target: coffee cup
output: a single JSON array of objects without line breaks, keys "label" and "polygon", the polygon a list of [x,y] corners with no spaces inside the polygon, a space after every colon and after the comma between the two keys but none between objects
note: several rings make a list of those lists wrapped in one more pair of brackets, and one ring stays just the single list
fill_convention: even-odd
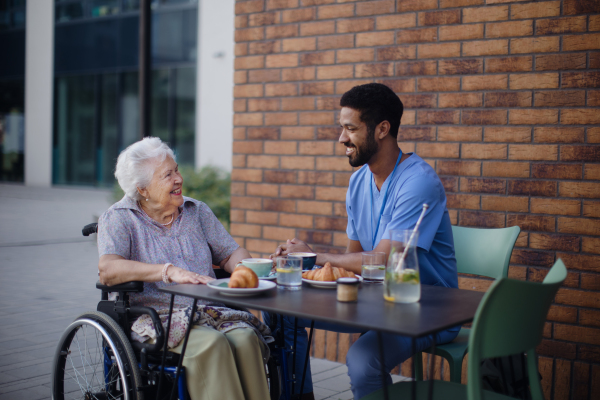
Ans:
[{"label": "coffee cup", "polygon": [[314,266],[316,262],[317,255],[315,253],[293,252],[295,253],[290,253],[288,254],[289,256],[300,257],[302,258],[302,269],[305,270],[311,270]]},{"label": "coffee cup", "polygon": [[273,265],[273,260],[269,259],[255,258],[249,259],[243,259],[241,262],[243,265],[253,270],[259,278],[262,277],[267,277],[270,273],[272,269]]}]

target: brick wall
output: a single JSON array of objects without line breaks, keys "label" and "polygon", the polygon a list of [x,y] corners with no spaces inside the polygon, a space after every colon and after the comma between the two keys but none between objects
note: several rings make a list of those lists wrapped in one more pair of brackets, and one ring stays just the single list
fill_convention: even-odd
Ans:
[{"label": "brick wall", "polygon": [[[338,141],[338,97],[355,85],[375,81],[390,85],[406,105],[398,140],[403,152],[415,151],[435,168],[445,185],[452,224],[481,227],[521,226],[522,231],[511,260],[510,277],[540,281],[558,256],[564,259],[570,274],[550,311],[539,360],[546,399],[600,399],[600,119],[600,3],[596,0],[522,1],[500,0],[397,0],[361,1],[331,0],[256,0],[236,2],[236,45],[231,230],[237,241],[256,255],[267,255],[284,239],[298,236],[320,250],[343,252],[346,244],[345,192],[352,170]],[[343,361],[352,337],[319,332],[314,355]],[[462,277],[460,287],[485,290],[491,281]]]}]

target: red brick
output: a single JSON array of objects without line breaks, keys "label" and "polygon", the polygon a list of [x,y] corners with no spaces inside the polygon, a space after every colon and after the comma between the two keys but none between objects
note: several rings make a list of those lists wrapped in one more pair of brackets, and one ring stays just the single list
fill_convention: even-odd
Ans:
[{"label": "red brick", "polygon": [[600,90],[591,90],[589,91],[588,92],[588,96],[587,105],[590,106],[600,106]]},{"label": "red brick", "polygon": [[243,42],[260,40],[264,39],[264,28],[260,27],[255,28],[236,29],[235,34],[235,42]]},{"label": "red brick", "polygon": [[234,64],[236,70],[246,69],[263,68],[264,66],[264,60],[265,60],[263,56],[250,56],[246,57],[236,57]]},{"label": "red brick", "polygon": [[420,108],[435,108],[437,103],[437,94],[404,94],[401,99],[405,109]]},{"label": "red brick", "polygon": [[316,169],[322,171],[351,171],[352,169],[348,163],[347,159],[344,157],[317,157]]},{"label": "red brick", "polygon": [[281,157],[281,168],[286,169],[293,169],[291,170],[300,169],[314,169],[315,163],[315,157],[291,156],[286,157]]},{"label": "red brick", "polygon": [[462,89],[470,91],[475,90],[488,90],[507,89],[508,83],[508,79],[507,75],[482,75],[480,76],[466,76],[462,78]]},{"label": "red brick", "polygon": [[246,99],[237,99],[233,101],[233,106],[234,112],[243,112],[247,111]]},{"label": "red brick", "polygon": [[298,230],[298,239],[310,244],[332,244],[332,240],[333,236],[332,233],[313,230]]},{"label": "red brick", "polygon": [[[544,355],[551,357],[575,359],[576,353],[576,345],[572,343],[559,342],[559,341],[542,340],[541,344],[536,348],[537,354]],[[554,320],[549,311],[548,320],[553,322]],[[563,322],[571,322],[569,321],[560,321]],[[551,312],[553,308],[551,305]],[[566,308],[565,306],[560,308]]]},{"label": "red brick", "polygon": [[310,200],[314,198],[315,188],[311,186],[295,185],[280,185],[280,198],[286,198],[301,199]]},{"label": "red brick", "polygon": [[295,235],[295,229],[289,228],[284,228],[272,226],[264,226],[263,231],[263,238],[275,240],[279,241],[283,241],[283,238],[293,238]]},{"label": "red brick", "polygon": [[560,16],[560,1],[544,1],[542,2],[537,2],[525,4],[513,4],[511,7],[511,19],[543,18],[545,17]]},{"label": "red brick", "polygon": [[341,66],[335,65],[333,66],[321,66],[317,68],[317,79],[335,79],[352,78],[354,74],[354,69],[352,65],[345,65]]},{"label": "red brick", "polygon": [[306,171],[298,171],[298,183],[301,184],[315,185],[330,186],[333,184],[333,174],[330,172]]},{"label": "red brick", "polygon": [[[531,92],[517,91],[511,92],[490,92],[486,93],[485,98],[485,107],[531,107],[532,103],[532,96]],[[463,83],[463,89],[464,87],[464,81]]]},{"label": "red brick", "polygon": [[252,0],[254,1],[236,2],[235,7],[235,15],[243,14],[252,13],[263,11],[264,7],[264,0]]},{"label": "red brick", "polygon": [[523,21],[515,21],[492,23],[486,23],[486,37],[489,38],[510,37],[521,36],[529,36],[533,34],[533,20],[525,20]]},{"label": "red brick", "polygon": [[443,26],[439,27],[439,35],[440,41],[452,41],[463,40],[482,39],[484,36],[484,24],[470,24],[467,25]]},{"label": "red brick", "polygon": [[[356,33],[356,47],[365,47],[376,46],[389,45],[394,44],[394,32],[390,31],[383,31],[385,32]],[[345,47],[353,47],[352,45]]]},{"label": "red brick", "polygon": [[395,0],[376,0],[378,1],[362,2],[357,2],[356,7],[356,15],[366,15],[387,14],[395,12]]},{"label": "red brick", "polygon": [[347,63],[362,62],[367,62],[375,60],[375,49],[350,49],[338,50],[336,51],[337,57],[337,64]]},{"label": "red brick", "polygon": [[397,3],[397,12],[401,13],[409,11],[418,11],[423,10],[434,9],[438,8],[438,0],[405,0]]},{"label": "red brick", "polygon": [[276,12],[268,12],[266,13],[253,13],[248,16],[248,22],[249,26],[259,26],[270,25],[274,24],[278,20]]},{"label": "red brick", "polygon": [[465,8],[461,11],[463,11],[462,22],[465,23],[480,22],[495,21],[508,20],[508,16],[509,6],[487,6],[485,7],[469,8]]},{"label": "red brick", "polygon": [[600,4],[594,0],[565,0],[563,13],[566,15],[572,15],[594,13],[600,13]]},{"label": "red brick", "polygon": [[510,77],[510,89],[514,90],[525,89],[543,89],[558,88],[559,77],[558,73],[539,73],[535,74],[512,74]]},{"label": "red brick", "polygon": [[596,237],[593,238],[589,237],[583,237],[582,240],[582,246],[581,248],[582,252],[587,253],[591,253],[600,254],[600,238]]},{"label": "red brick", "polygon": [[289,25],[284,25],[270,26],[266,27],[266,31],[265,38],[268,39],[277,39],[286,38],[297,37],[299,29],[298,24],[293,24]]},{"label": "red brick", "polygon": [[446,193],[451,192],[458,192],[458,177],[446,176],[441,176],[440,179],[442,183],[446,192]]},{"label": "red brick", "polygon": [[578,125],[583,124],[600,124],[600,114],[597,109],[563,109],[561,112],[561,124],[574,124]]},{"label": "red brick", "polygon": [[600,183],[592,182],[560,182],[559,195],[565,197],[577,197],[590,198],[594,199],[596,198],[600,198]]},{"label": "red brick", "polygon": [[504,110],[464,110],[462,113],[462,123],[468,125],[502,125],[506,124],[507,120],[507,112]]},{"label": "red brick", "polygon": [[282,226],[296,227],[301,228],[313,228],[313,216],[294,214],[290,214],[280,213],[280,220],[279,224]]},{"label": "red brick", "polygon": [[297,209],[298,213],[312,214],[323,215],[332,215],[332,203],[324,201],[298,201],[297,205]]},{"label": "red brick", "polygon": [[456,77],[436,77],[434,78],[418,78],[417,83],[418,90],[421,92],[427,92],[450,91],[456,91],[460,90],[460,78]]},{"label": "red brick", "polygon": [[559,400],[568,400],[570,397],[571,367],[571,362],[565,360],[557,359],[555,360],[556,366],[555,370],[556,372],[556,376],[554,380],[554,399]]},{"label": "red brick", "polygon": [[[461,59],[457,60],[439,60],[439,73],[442,75],[469,74],[478,74],[483,72],[483,61],[480,59]],[[469,89],[463,88],[463,90],[471,90]]]},{"label": "red brick", "polygon": [[600,29],[600,15],[591,15],[590,17],[589,26],[589,30],[592,31],[599,31]]},{"label": "red brick", "polygon": [[417,154],[424,158],[459,158],[459,144],[447,143],[427,143],[421,142],[416,144]]},{"label": "red brick", "polygon": [[286,52],[313,51],[316,50],[316,38],[293,38],[291,39],[284,39],[282,42],[282,51]]},{"label": "red brick", "polygon": [[[440,8],[450,8],[467,6],[478,5],[483,5],[485,2],[485,0],[440,0]],[[488,4],[489,3],[493,0],[488,0]]]},{"label": "red brick", "polygon": [[399,141],[435,141],[435,127],[403,127],[401,126],[399,130],[398,137]]},{"label": "red brick", "polygon": [[589,57],[590,61],[589,66],[590,64],[590,68],[600,68],[600,52],[591,52]]},{"label": "red brick", "polygon": [[508,156],[510,160],[526,160],[530,161],[535,160],[539,160],[556,161],[558,158],[558,146],[554,145],[536,145],[514,144],[510,144]]},{"label": "red brick", "polygon": [[372,31],[374,28],[375,22],[374,18],[366,18],[358,19],[354,18],[352,19],[347,19],[339,20],[335,21],[336,25],[336,32],[339,33],[361,32],[364,31]]},{"label": "red brick", "polygon": [[265,66],[268,68],[293,67],[298,66],[298,55],[294,53],[290,54],[281,54],[267,55],[266,57]]},{"label": "red brick", "polygon": [[480,176],[481,164],[482,163],[474,161],[458,161],[442,160],[438,160],[436,172],[440,175],[450,175],[473,176]]},{"label": "red brick", "polygon": [[480,196],[476,195],[462,194],[452,194],[448,193],[447,196],[447,207],[454,209],[479,209],[480,200]]},{"label": "red brick", "polygon": [[314,103],[315,103],[314,98],[310,97],[296,97],[292,98],[281,98],[281,111],[306,110],[312,110],[315,108]]},{"label": "red brick", "polygon": [[242,84],[247,83],[247,72],[249,71],[243,70],[241,71],[235,71],[234,74],[234,83],[237,84]]},{"label": "red brick", "polygon": [[[257,210],[261,209],[261,198],[255,197],[231,196],[231,208],[234,209]],[[232,178],[233,180],[233,173]]]},{"label": "red brick", "polygon": [[600,146],[592,146],[586,145],[576,146],[567,146],[563,145],[561,148],[561,161],[576,161],[599,162],[600,160]]},{"label": "red brick", "polygon": [[511,54],[535,53],[559,52],[559,36],[549,36],[547,37],[522,38],[510,39]]},{"label": "red brick", "polygon": [[524,125],[529,125],[554,124],[558,123],[558,109],[511,109],[509,112],[509,124]]},{"label": "red brick", "polygon": [[[320,65],[335,64],[335,51],[326,51],[324,52],[320,52],[306,53],[300,54],[300,65],[304,66],[315,65]],[[284,77],[285,75],[285,69],[284,71]]]},{"label": "red brick", "polygon": [[[554,259],[554,254],[549,252],[532,250],[526,249],[514,249],[510,260],[511,264],[518,264],[532,266],[536,266],[549,267],[553,265]],[[507,221],[507,226],[511,226],[514,221],[509,222]]]},{"label": "red brick", "polygon": [[333,142],[311,141],[306,142],[300,142],[299,144],[298,153],[302,155],[333,155]]},{"label": "red brick", "polygon": [[334,116],[335,116],[333,112],[304,112],[299,114],[299,125],[330,125],[334,123]]},{"label": "red brick", "polygon": [[534,196],[555,197],[557,192],[557,183],[552,181],[541,181],[519,180],[509,180],[507,190],[509,195],[523,195]]},{"label": "red brick", "polygon": [[281,22],[284,23],[300,22],[314,20],[316,17],[316,9],[312,8],[301,8],[299,9],[285,10],[281,12]]},{"label": "red brick", "polygon": [[416,112],[411,110],[405,110],[401,119],[401,124],[404,125],[414,125],[416,120]]},{"label": "red brick", "polygon": [[298,114],[294,112],[281,112],[277,113],[265,113],[265,125],[298,125]]},{"label": "red brick", "polygon": [[561,87],[566,88],[591,88],[600,87],[600,72],[593,71],[591,72],[566,72],[562,73],[562,82]]},{"label": "red brick", "polygon": [[334,87],[333,82],[314,82],[312,83],[301,83],[300,88],[300,95],[325,95],[334,93]]},{"label": "red brick", "polygon": [[580,239],[578,236],[570,235],[555,235],[545,234],[531,233],[529,237],[529,247],[536,249],[549,250],[562,251],[577,252],[579,251]]},{"label": "red brick", "polygon": [[262,127],[260,128],[248,128],[248,139],[254,139],[252,140],[261,139],[266,139],[275,140],[279,138],[279,128],[266,128]]},{"label": "red brick", "polygon": [[280,199],[265,198],[263,201],[263,210],[267,211],[290,212],[295,212],[295,206],[296,202],[293,200],[284,200]]},{"label": "red brick", "polygon": [[514,57],[508,57],[490,58],[486,59],[485,64],[485,69],[487,73],[510,72],[524,72],[532,70],[532,56],[516,56]]},{"label": "red brick", "polygon": [[548,70],[552,71],[561,70],[582,69],[586,68],[586,53],[564,53],[560,54],[540,55],[536,56],[536,71]]},{"label": "red brick", "polygon": [[454,10],[435,11],[427,12],[422,12],[418,14],[418,19],[419,25],[424,26],[434,26],[443,25],[456,24],[460,23],[461,14],[459,8]]},{"label": "red brick", "polygon": [[246,85],[236,85],[234,88],[234,98],[255,97],[259,97],[263,96],[263,85],[257,84],[252,85],[252,84]]},{"label": "red brick", "polygon": [[462,56],[466,57],[471,56],[503,55],[508,53],[508,40],[502,39],[496,40],[487,40],[468,42],[463,42]]},{"label": "red brick", "polygon": [[532,177],[540,179],[581,179],[582,173],[582,169],[581,165],[573,164],[557,164],[553,163],[551,164],[533,164],[532,169]]},{"label": "red brick", "polygon": [[300,36],[312,36],[325,35],[335,33],[336,29],[335,21],[320,21],[316,22],[308,22],[300,24]]},{"label": "red brick", "polygon": [[340,134],[340,130],[339,128],[327,127],[321,127],[317,128],[317,139],[320,140],[336,140],[339,138]]},{"label": "red brick", "polygon": [[584,179],[589,180],[600,180],[600,164],[586,164],[584,171]]},{"label": "red brick", "polygon": [[582,218],[576,218],[560,217],[558,220],[558,231],[564,233],[578,234],[585,235],[593,235],[597,236],[600,232],[600,221],[596,219]]},{"label": "red brick", "polygon": [[483,99],[483,93],[439,93],[439,108],[462,108],[481,107]]},{"label": "red brick", "polygon": [[590,143],[600,143],[600,127],[594,127],[596,128],[588,127],[587,130],[587,142]]},{"label": "red brick", "polygon": [[577,306],[582,307],[596,308],[600,308],[600,293],[561,288],[556,295],[555,299],[555,303]]},{"label": "red brick", "polygon": [[[479,127],[438,127],[438,141],[448,141],[471,142],[476,142],[481,141],[482,133],[482,129]],[[464,153],[464,146],[463,151]]]},{"label": "red brick", "polygon": [[504,179],[482,178],[460,178],[460,189],[462,192],[477,193],[485,193],[500,194],[504,194],[506,190],[506,182]]},{"label": "red brick", "polygon": [[528,212],[529,198],[527,197],[519,197],[513,196],[509,197],[503,196],[482,196],[481,201],[481,210],[493,211],[516,212]]},{"label": "red brick", "polygon": [[278,223],[278,213],[274,212],[254,211],[246,211],[246,220],[248,223],[269,224],[273,225]]},{"label": "red brick", "polygon": [[391,47],[385,47],[377,49],[377,60],[380,61],[401,60],[410,59],[416,59],[416,46],[393,46]]},{"label": "red brick", "polygon": [[251,126],[262,125],[263,121],[263,117],[262,113],[248,113],[244,114],[238,113],[234,115],[234,126]]},{"label": "red brick", "polygon": [[287,68],[282,70],[282,81],[301,81],[314,80],[316,77],[316,67],[301,67],[299,68]]},{"label": "red brick", "polygon": [[[247,191],[247,195],[252,196],[275,197],[279,197],[279,185],[274,184],[256,183],[248,183],[246,191]],[[252,156],[255,160],[251,165],[258,168],[277,168],[278,159],[274,166],[269,166],[269,162],[257,162],[256,159],[263,158],[261,159],[269,158],[273,158],[277,159],[277,157],[259,156]],[[249,235],[244,235],[240,233],[236,233],[237,236],[251,236]],[[260,237],[260,233],[258,235],[254,235]]]},{"label": "red brick", "polygon": [[393,63],[370,63],[368,64],[359,64],[355,65],[355,77],[359,78],[382,77],[389,77],[394,75]]},{"label": "red brick", "polygon": [[396,34],[396,43],[402,44],[403,43],[412,43],[433,42],[437,41],[437,28],[420,28],[422,29],[403,30],[399,30]]},{"label": "red brick", "polygon": [[276,9],[293,8],[298,7],[300,1],[296,0],[266,0],[266,8],[267,10]]},{"label": "red brick", "polygon": [[271,183],[296,183],[297,178],[295,171],[273,170],[264,171],[264,181]]},{"label": "red brick", "polygon": [[600,290],[600,275],[594,274],[581,273],[581,288],[583,289],[596,290]]},{"label": "red brick", "polygon": [[333,230],[340,231],[345,231],[347,224],[347,218],[343,218],[321,217],[315,217],[315,229]]},{"label": "red brick", "polygon": [[481,227],[490,228],[496,228],[505,227],[505,220],[504,213],[489,212],[477,211],[469,211],[463,210],[459,212],[459,216],[460,226],[469,226],[481,228]]},{"label": "red brick", "polygon": [[531,198],[531,212],[538,214],[546,214],[569,215],[580,215],[581,211],[581,202],[577,200],[550,199],[544,198]]},{"label": "red brick", "polygon": [[484,140],[486,142],[531,142],[531,128],[525,127],[508,127],[504,128],[490,127],[486,127],[485,131]]},{"label": "red brick", "polygon": [[583,16],[584,17],[572,17],[540,20],[536,21],[536,35],[557,34],[580,32],[586,32],[587,17]]},{"label": "red brick", "polygon": [[354,16],[354,4],[342,4],[340,5],[331,5],[321,6],[317,8],[318,18],[321,19],[331,19],[345,17],[349,17]]},{"label": "red brick", "polygon": [[260,54],[271,54],[280,52],[281,48],[281,42],[278,40],[271,40],[273,41],[252,42],[248,44],[248,53],[253,55]]},{"label": "red brick", "polygon": [[485,176],[505,177],[516,178],[528,178],[530,174],[530,170],[529,163],[509,162],[483,162],[482,167],[482,175]]},{"label": "red brick", "polygon": [[317,106],[317,109],[322,110],[335,110],[335,111],[339,110],[340,106],[339,105],[340,97],[318,97],[316,102]]},{"label": "red brick", "polygon": [[552,107],[585,106],[585,91],[576,91],[559,90],[555,91],[535,91],[535,107]]},{"label": "red brick", "polygon": [[330,35],[328,36],[322,36],[318,37],[318,49],[323,50],[343,48],[350,48],[354,47],[354,35]]},{"label": "red brick", "polygon": [[434,110],[430,111],[426,110],[420,110],[417,114],[417,124],[422,125],[435,125],[458,124],[460,119],[460,111],[456,110],[457,111],[451,110],[446,111]]},{"label": "red brick", "polygon": [[522,230],[529,231],[554,232],[555,228],[556,219],[554,217],[523,214],[508,214],[507,217],[507,225],[512,226],[516,225],[520,226]]},{"label": "red brick", "polygon": [[[584,139],[584,128],[544,127],[536,127],[534,130],[534,141],[540,143],[583,143]],[[565,149],[561,148],[561,153]],[[574,178],[565,178],[569,180]]]},{"label": "red brick", "polygon": [[455,57],[459,57],[461,52],[460,47],[460,43],[438,43],[434,44],[422,44],[418,45],[418,58],[440,58]]},{"label": "red brick", "polygon": [[401,29],[415,27],[416,25],[416,17],[414,13],[407,13],[403,14],[395,14],[383,16],[378,16],[376,19],[376,29],[380,30]]},{"label": "red brick", "polygon": [[563,51],[593,50],[600,49],[600,33],[592,33],[594,34],[574,35],[567,35],[563,36]]},{"label": "red brick", "polygon": [[278,96],[276,97],[285,96],[298,96],[298,85],[295,83],[280,83],[278,84],[269,84],[265,85],[265,97],[269,97]]}]

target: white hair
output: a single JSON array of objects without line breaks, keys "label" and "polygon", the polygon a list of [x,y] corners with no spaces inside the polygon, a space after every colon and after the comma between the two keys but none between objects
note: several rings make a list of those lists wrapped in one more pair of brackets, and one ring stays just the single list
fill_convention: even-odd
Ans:
[{"label": "white hair", "polygon": [[168,156],[175,160],[175,155],[171,148],[157,137],[144,137],[146,138],[132,144],[122,151],[118,157],[115,172],[115,176],[121,188],[127,196],[135,200],[142,200],[143,197],[139,194],[137,188],[143,189],[149,185],[153,177],[154,172],[157,166],[161,164]]}]

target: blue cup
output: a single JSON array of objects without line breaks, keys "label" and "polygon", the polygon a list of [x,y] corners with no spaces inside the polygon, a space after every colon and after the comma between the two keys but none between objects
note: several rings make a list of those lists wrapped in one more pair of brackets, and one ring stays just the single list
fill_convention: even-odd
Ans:
[{"label": "blue cup", "polygon": [[311,270],[314,266],[316,262],[317,255],[314,253],[310,253],[297,252],[293,253],[289,253],[288,256],[301,257],[302,259],[302,269],[305,270]]}]

